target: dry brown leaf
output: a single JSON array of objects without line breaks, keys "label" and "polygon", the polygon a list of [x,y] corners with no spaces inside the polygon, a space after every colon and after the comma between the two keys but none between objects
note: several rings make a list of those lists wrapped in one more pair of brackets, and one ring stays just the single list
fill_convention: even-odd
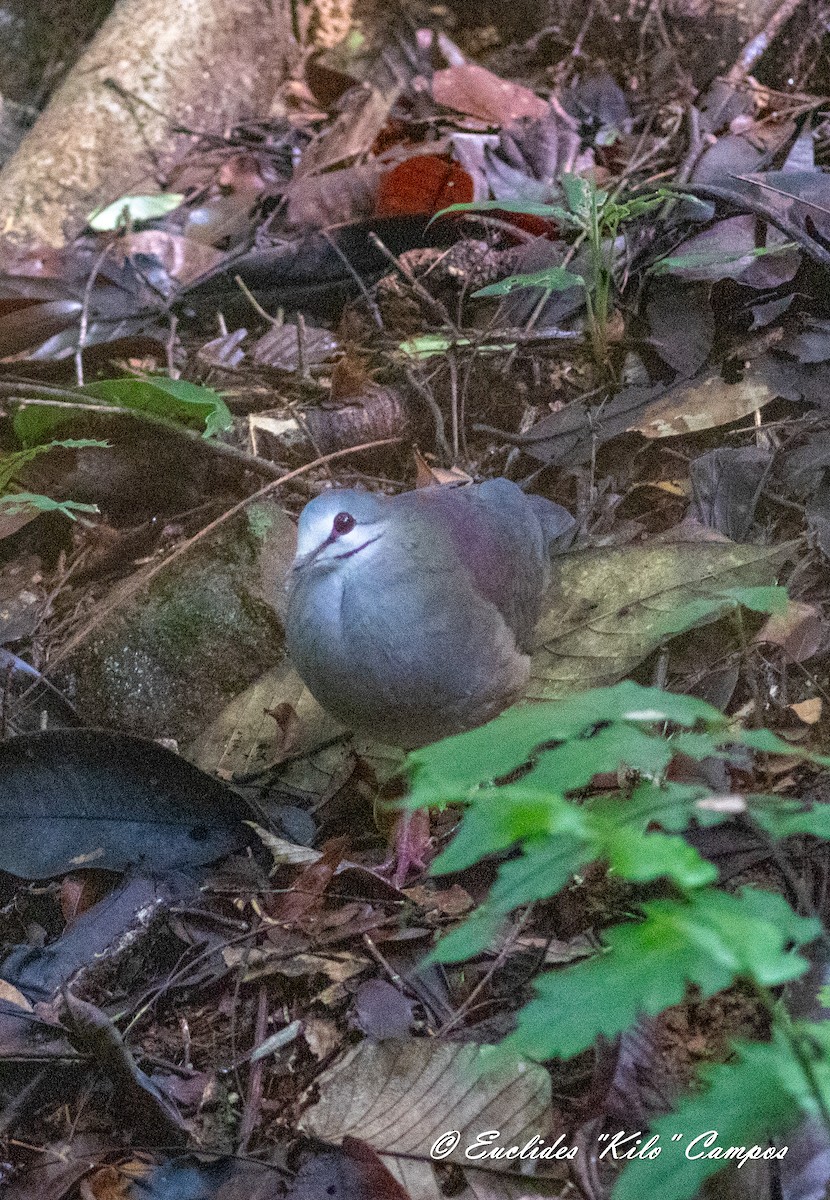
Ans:
[{"label": "dry brown leaf", "polygon": [[298,178],[291,181],[284,193],[285,209],[284,221],[286,229],[299,230],[327,228],[371,217],[374,211],[375,198],[380,177],[386,169],[377,159],[320,175]]},{"label": "dry brown leaf", "polygon": [[351,89],[343,99],[340,113],[319,138],[308,146],[303,153],[298,172],[298,177],[321,172],[337,165],[357,158],[369,151],[387,120],[392,106],[397,96],[397,90],[384,93],[366,82]]},{"label": "dry brown leaf", "polygon": [[158,229],[135,232],[126,235],[122,246],[127,257],[137,254],[150,255],[160,260],[167,274],[185,285],[212,269],[225,257],[225,253],[212,246],[180,234]]},{"label": "dry brown leaf", "polygon": [[427,461],[416,447],[414,451],[416,470],[416,488],[420,488],[455,483],[472,483],[472,477],[458,467],[446,468],[434,466]]},{"label": "dry brown leaf", "polygon": [[827,632],[820,610],[810,603],[789,599],[784,613],[770,615],[754,639],[755,643],[779,645],[782,649],[785,659],[790,662],[803,662],[817,653],[821,647]]},{"label": "dry brown leaf", "polygon": [[328,1018],[311,1015],[303,1018],[303,1033],[307,1044],[312,1054],[318,1061],[323,1061],[344,1042],[344,1035],[335,1021]]},{"label": "dry brown leaf", "polygon": [[308,847],[291,842],[283,838],[278,837],[254,822],[246,822],[255,832],[262,843],[271,852],[274,865],[304,865],[314,863],[320,860],[322,856],[321,852]]},{"label": "dry brown leaf", "polygon": [[[187,750],[187,757],[202,769],[228,779],[272,768],[284,759],[289,748],[292,759],[311,752],[335,738],[344,729],[318,705],[291,665],[285,662],[266,673],[242,694],[234,699],[196,741]],[[285,704],[290,705],[296,725],[290,747],[286,746],[272,714]]]},{"label": "dry brown leaf", "polygon": [[819,697],[812,697],[798,703],[791,704],[789,708],[799,719],[807,725],[812,725],[817,723],[821,718],[823,707],[823,700]]},{"label": "dry brown leaf", "polygon": [[781,563],[792,550],[792,546],[762,547],[720,541],[662,543],[655,541],[648,545],[575,551],[562,558],[558,590],[537,625],[530,681],[524,698],[538,700],[559,699],[574,692],[613,683],[627,675],[667,638],[664,628],[668,615],[696,598],[739,586],[760,586],[774,583]]},{"label": "dry brown leaf", "polygon": [[497,125],[505,125],[522,117],[543,118],[549,111],[549,105],[528,88],[503,79],[481,66],[470,63],[434,72],[432,83],[433,99],[440,105]]}]

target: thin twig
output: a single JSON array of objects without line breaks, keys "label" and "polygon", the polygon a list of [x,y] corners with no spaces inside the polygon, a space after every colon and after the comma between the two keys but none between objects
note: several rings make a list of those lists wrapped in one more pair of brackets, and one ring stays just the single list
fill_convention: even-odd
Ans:
[{"label": "thin twig", "polygon": [[378,329],[383,330],[384,324],[381,312],[376,302],[369,292],[364,281],[336,241],[327,231],[323,231],[323,235],[350,275],[355,282],[361,294]]},{"label": "thin twig", "polygon": [[532,904],[524,912],[505,940],[499,952],[490,966],[476,985],[455,1012],[453,1016],[437,1031],[436,1037],[443,1037],[460,1022],[478,997],[488,985],[496,972],[506,960],[518,940],[521,933],[528,923],[533,909]]},{"label": "thin twig", "polygon": [[259,303],[253,294],[244,282],[240,275],[234,275],[234,281],[247,300],[258,315],[272,326],[278,327],[283,325],[282,313],[277,317],[271,316]]},{"label": "thin twig", "polygon": [[88,317],[92,291],[99,271],[114,243],[108,241],[93,264],[84,289],[79,325],[78,342],[74,357],[75,363],[77,387],[82,387],[84,382],[83,363],[83,350],[86,344],[88,328]]},{"label": "thin twig", "polygon": [[783,216],[761,200],[717,185],[696,183],[684,185],[683,191],[703,199],[721,200],[735,208],[758,216],[784,233],[790,238],[814,261],[825,267],[830,266],[830,252],[814,239],[803,229]]},{"label": "thin twig", "polygon": [[451,457],[451,452],[447,439],[443,412],[429,389],[417,376],[411,368],[404,368],[404,374],[406,379],[428,407],[433,417],[435,429],[435,440],[438,451],[449,461]]},{"label": "thin twig", "polygon": [[440,319],[460,337],[460,334],[445,305],[435,298],[420,282],[403,262],[388,249],[376,233],[370,231],[369,239],[372,243],[410,285],[418,296],[436,316]]},{"label": "thin twig", "polygon": [[[250,1064],[246,1102],[240,1123],[238,1151],[241,1155],[246,1152],[255,1128],[261,1105],[263,1089],[265,1058],[260,1058]],[[265,983],[260,983],[258,995],[257,1010],[253,1043],[254,1047],[259,1046],[265,1039],[267,1035],[268,1009],[268,991]]]},{"label": "thin twig", "polygon": [[743,82],[789,20],[805,0],[784,0],[771,15],[762,29],[745,44],[738,57],[726,76],[726,83],[735,86]]}]

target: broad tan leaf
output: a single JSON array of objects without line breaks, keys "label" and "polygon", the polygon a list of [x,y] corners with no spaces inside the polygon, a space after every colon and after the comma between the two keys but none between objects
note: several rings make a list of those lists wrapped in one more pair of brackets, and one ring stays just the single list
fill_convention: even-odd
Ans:
[{"label": "broad tan leaf", "polygon": [[288,661],[284,660],[277,666],[269,670],[230,703],[196,741],[187,749],[187,757],[202,769],[226,779],[272,768],[288,758],[294,759],[330,742],[342,732],[343,726],[321,708]]},{"label": "broad tan leaf", "polygon": [[759,374],[748,371],[740,382],[726,383],[717,371],[702,376],[677,384],[650,403],[638,414],[635,423],[629,426],[628,432],[638,432],[649,439],[662,438],[697,432],[735,422],[758,410],[775,398],[776,393]]},{"label": "broad tan leaf", "polygon": [[765,547],[724,542],[685,542],[635,547],[607,548],[574,552],[562,558],[558,597],[542,616],[537,631],[537,647],[532,658],[532,677],[525,699],[558,699],[577,691],[614,683],[629,673],[666,639],[659,626],[664,615],[701,596],[709,596],[733,587],[774,584],[779,566],[791,550],[791,546]]},{"label": "broad tan leaf", "polygon": [[[497,1073],[487,1072],[480,1046],[429,1039],[363,1042],[317,1079],[321,1100],[303,1116],[302,1127],[313,1135],[338,1144],[347,1134],[361,1138],[383,1156],[384,1162],[415,1200],[440,1200],[443,1194],[429,1157],[432,1148],[442,1135],[458,1130],[458,1144],[439,1161],[461,1165],[467,1170],[478,1165],[488,1168],[487,1178],[495,1185],[500,1180],[523,1185],[518,1192],[508,1187],[469,1194],[496,1197],[545,1195],[533,1179],[518,1176],[518,1165],[527,1168],[529,1160],[477,1159],[464,1155],[482,1131],[499,1130],[498,1147],[524,1146],[535,1137],[548,1146],[552,1119],[549,1077],[542,1067],[525,1063],[520,1070],[504,1067]],[[567,1161],[535,1160],[541,1179],[564,1178]]]}]

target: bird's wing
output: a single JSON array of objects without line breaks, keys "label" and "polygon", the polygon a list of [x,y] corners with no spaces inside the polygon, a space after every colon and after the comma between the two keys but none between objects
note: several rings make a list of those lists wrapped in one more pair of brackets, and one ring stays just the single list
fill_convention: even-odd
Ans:
[{"label": "bird's wing", "polygon": [[550,580],[550,560],[553,544],[574,521],[564,509],[540,497],[528,497],[511,481],[499,479],[476,486],[457,488],[431,488],[406,494],[413,517],[423,531],[421,538],[424,546],[448,538],[459,561],[471,576],[477,591],[497,608],[514,634],[520,649],[529,650],[543,595]]}]

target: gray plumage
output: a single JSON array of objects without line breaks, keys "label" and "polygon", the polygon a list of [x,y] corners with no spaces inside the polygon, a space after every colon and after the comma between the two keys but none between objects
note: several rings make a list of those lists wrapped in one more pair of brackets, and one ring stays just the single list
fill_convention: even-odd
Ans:
[{"label": "gray plumage", "polygon": [[326,492],[307,505],[300,517],[297,556],[290,573],[286,625],[287,647],[296,668],[318,701],[349,726],[389,744],[412,748],[485,723],[520,696],[528,680],[533,632],[550,579],[552,554],[570,539],[575,521],[563,508],[540,497],[528,496],[509,480],[498,479],[477,485],[426,488],[395,497],[345,490]]}]

